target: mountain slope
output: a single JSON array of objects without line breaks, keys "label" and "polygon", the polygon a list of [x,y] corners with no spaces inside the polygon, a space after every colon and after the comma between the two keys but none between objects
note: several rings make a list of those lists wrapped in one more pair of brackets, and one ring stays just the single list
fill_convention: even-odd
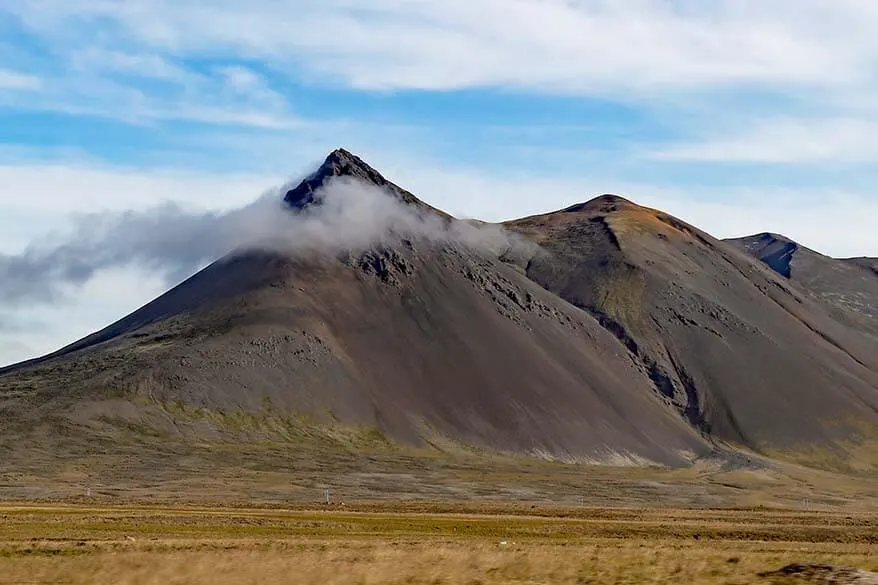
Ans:
[{"label": "mountain slope", "polygon": [[506,226],[529,237],[547,251],[527,263],[527,276],[596,317],[627,346],[636,359],[652,372],[655,393],[674,405],[693,425],[714,436],[766,452],[827,448],[840,456],[847,445],[878,436],[878,356],[875,339],[834,319],[826,308],[762,264],[689,225],[659,211],[643,208],[619,197],[607,196],[554,213],[509,222]]},{"label": "mountain slope", "polygon": [[[399,441],[422,445],[436,435],[477,447],[577,460],[679,463],[710,450],[708,442],[649,392],[650,382],[618,341],[589,316],[533,283],[514,267],[489,254],[456,242],[436,242],[411,236],[395,244],[337,257],[315,254],[297,258],[270,252],[243,252],[217,262],[127,318],[51,356],[7,370],[0,379],[8,397],[16,395],[20,413],[26,404],[66,404],[94,400],[110,393],[155,404],[182,404],[213,411],[259,412],[266,403],[278,412],[371,427]],[[351,165],[344,172],[383,186],[375,171],[345,153],[333,153],[315,177],[333,175],[341,158]],[[420,205],[394,187],[391,192],[407,204]],[[315,191],[302,187],[286,198],[301,201],[295,194]]]},{"label": "mountain slope", "polygon": [[878,264],[875,259],[861,258],[842,260],[822,255],[780,235],[764,233],[752,236],[727,240],[731,244],[742,249],[765,263],[778,273],[830,305],[842,310],[840,318],[857,323],[878,334]]},{"label": "mountain slope", "polygon": [[[228,255],[124,319],[49,356],[0,370],[0,452],[26,454],[30,443],[57,459],[87,457],[148,437],[174,436],[193,445],[212,440],[247,441],[283,436],[294,450],[319,435],[337,447],[340,436],[384,440],[431,449],[483,449],[577,461],[680,465],[734,446],[817,464],[869,468],[878,436],[878,357],[874,336],[763,263],[669,215],[609,195],[553,213],[508,222],[501,244],[480,242],[481,227],[452,218],[390,182],[350,152],[339,150],[284,198],[297,218],[318,210],[337,181],[354,181],[389,194],[410,221],[364,248],[339,252],[247,250]],[[787,261],[782,245],[771,261],[782,268]]]},{"label": "mountain slope", "polygon": [[842,260],[844,262],[853,264],[864,268],[872,272],[878,276],[878,258],[860,257],[850,258]]}]

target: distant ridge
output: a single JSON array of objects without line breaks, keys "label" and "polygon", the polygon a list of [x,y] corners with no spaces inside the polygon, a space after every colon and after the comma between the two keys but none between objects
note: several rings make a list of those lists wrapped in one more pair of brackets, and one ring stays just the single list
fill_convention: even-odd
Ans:
[{"label": "distant ridge", "polygon": [[799,250],[799,244],[784,236],[767,232],[743,238],[725,240],[742,248],[765,263],[779,274],[787,278],[791,277],[791,264],[794,254]]},{"label": "distant ridge", "polygon": [[801,286],[823,302],[842,311],[840,318],[849,324],[878,335],[878,262],[870,258],[850,259],[835,259],[809,249],[786,237],[775,234],[765,233],[726,241],[763,262],[779,274]]}]

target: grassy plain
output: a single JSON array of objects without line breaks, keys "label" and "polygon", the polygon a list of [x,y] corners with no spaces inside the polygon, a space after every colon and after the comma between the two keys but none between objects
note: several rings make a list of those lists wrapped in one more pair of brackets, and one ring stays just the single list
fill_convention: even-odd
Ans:
[{"label": "grassy plain", "polygon": [[[878,476],[871,472],[849,473],[813,469],[724,448],[683,468],[575,464],[510,454],[485,452],[437,439],[429,448],[399,447],[373,430],[281,422],[278,418],[227,417],[240,425],[232,430],[189,413],[172,419],[179,435],[161,435],[113,423],[88,434],[60,425],[0,439],[0,548],[0,584],[55,583],[102,585],[289,583],[308,585],[511,585],[688,583],[693,585],[773,583],[757,575],[794,562],[829,563],[878,570]],[[333,505],[318,504],[329,487]]]},{"label": "grassy plain", "polygon": [[176,507],[156,505],[34,504],[7,504],[0,506],[0,583],[68,583],[72,584],[293,583],[312,585],[493,584],[632,584],[659,583],[724,584],[773,583],[757,574],[795,562],[831,563],[878,571],[878,514],[768,510],[700,510],[551,507],[529,504],[484,504],[361,502],[325,506],[301,504],[293,507]]}]

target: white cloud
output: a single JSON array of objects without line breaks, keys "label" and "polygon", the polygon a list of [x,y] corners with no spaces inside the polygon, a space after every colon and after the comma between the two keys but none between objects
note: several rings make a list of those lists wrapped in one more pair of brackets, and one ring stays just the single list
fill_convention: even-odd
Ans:
[{"label": "white cloud", "polygon": [[[269,186],[280,182],[282,177],[239,173],[209,173],[170,169],[143,169],[111,167],[83,161],[75,163],[51,163],[25,162],[0,167],[0,254],[18,254],[30,243],[50,241],[69,233],[72,217],[78,214],[150,209],[166,202],[174,202],[186,209],[223,211],[241,206]],[[128,265],[99,271],[81,287],[68,287],[56,303],[0,307],[0,366],[47,353],[88,334],[131,312],[164,291],[166,284],[160,273],[141,267]]]},{"label": "white cloud", "polygon": [[285,98],[269,87],[264,78],[252,70],[239,65],[233,65],[219,68],[220,72],[224,78],[226,87],[237,94],[245,96],[251,100],[266,103],[273,103],[278,107],[283,107],[285,103]]},{"label": "white cloud", "polygon": [[190,121],[213,125],[250,127],[275,130],[299,129],[303,123],[292,111],[287,99],[271,88],[269,83],[256,72],[240,65],[232,65],[201,72],[176,59],[156,52],[107,49],[90,45],[88,40],[83,40],[84,49],[78,46],[69,47],[52,39],[45,39],[51,49],[58,52],[57,61],[41,65],[48,73],[42,78],[0,73],[0,89],[10,84],[13,89],[28,88],[29,92],[0,92],[0,106],[27,111],[50,111],[115,119],[134,124],[142,124],[157,121]]},{"label": "white cloud", "polygon": [[52,304],[35,304],[29,307],[0,308],[0,367],[48,353],[85,336],[111,323],[141,306],[165,291],[166,285],[158,275],[131,265],[102,271],[81,287],[71,287],[64,296],[64,301]]},{"label": "white cloud", "polygon": [[20,341],[6,340],[0,340],[0,367],[29,359],[49,352],[52,349],[41,349],[39,350]]},{"label": "white cloud", "polygon": [[197,74],[173,63],[163,56],[152,53],[128,53],[115,50],[106,50],[93,48],[76,51],[69,56],[70,63],[79,72],[89,73],[96,72],[114,72],[137,77],[183,83],[190,83],[201,80]]},{"label": "white cloud", "polygon": [[103,39],[181,56],[241,55],[295,68],[361,88],[376,89],[412,88],[439,89],[484,86],[515,87],[536,91],[581,94],[699,87],[729,84],[789,84],[818,87],[874,85],[875,37],[878,21],[873,3],[859,0],[774,0],[747,4],[732,0],[677,0],[670,2],[587,0],[378,0],[367,4],[348,0],[301,0],[293,3],[178,0],[133,0],[123,3],[88,0],[73,0],[61,4],[54,2],[27,2],[8,8],[39,35],[82,42],[76,32],[101,27]]},{"label": "white cloud", "polygon": [[710,136],[698,141],[666,147],[651,154],[657,158],[667,160],[768,163],[816,163],[820,162],[871,163],[878,162],[878,122],[852,118],[812,119],[784,119],[753,122],[753,127],[725,136]]},{"label": "white cloud", "polygon": [[[878,216],[878,202],[872,193],[814,187],[805,189],[680,186],[674,187],[632,182],[591,174],[543,175],[530,169],[514,172],[450,166],[413,155],[406,157],[373,150],[363,156],[390,179],[422,197],[428,202],[458,216],[498,221],[559,209],[606,192],[625,195],[642,204],[661,208],[722,238],[771,230],[794,237],[804,244],[833,255],[878,255],[878,233],[874,228],[874,218]],[[29,242],[68,226],[72,214],[146,210],[165,203],[175,203],[188,210],[223,212],[245,205],[266,189],[289,178],[280,175],[200,172],[163,168],[123,168],[84,162],[75,164],[33,163],[0,166],[0,206],[4,211],[0,226],[0,252],[15,253]],[[295,172],[306,171],[303,165],[295,164]],[[840,219],[831,223],[824,220],[830,215]]]},{"label": "white cloud", "polygon": [[[256,1],[250,2],[187,0],[72,0],[63,3],[33,0],[0,7],[56,57],[55,74],[72,65],[75,74],[49,76],[38,95],[5,97],[10,107],[110,117],[133,123],[176,120],[274,130],[301,130],[309,124],[295,115],[287,97],[265,75],[295,78],[300,84],[329,83],[362,90],[444,90],[489,87],[541,93],[608,97],[662,110],[663,124],[692,136],[659,151],[659,158],[707,162],[730,161],[789,163],[828,161],[872,162],[875,151],[866,138],[878,124],[878,87],[878,43],[878,10],[871,0],[769,0],[762,2],[683,0],[378,0],[366,3],[349,0]],[[795,102],[802,118],[760,123],[746,134],[739,131],[754,119],[753,104],[734,99],[735,94],[752,90]],[[726,107],[720,108],[704,95],[724,95]]]},{"label": "white cloud", "polygon": [[[62,3],[34,0],[1,7],[55,55],[57,74],[71,64],[74,74],[49,76],[37,96],[8,95],[4,101],[11,107],[115,118],[132,123],[175,120],[272,130],[301,130],[310,124],[294,114],[290,100],[265,75],[295,78],[301,85],[330,83],[361,90],[447,90],[490,87],[540,93],[607,97],[660,111],[663,125],[691,136],[658,151],[664,160],[808,163],[823,161],[872,162],[876,151],[867,138],[878,125],[878,69],[878,10],[871,0],[769,0],[762,2],[683,0],[378,0],[367,3],[344,0],[253,1],[247,2],[188,0],[72,0]],[[753,104],[734,97],[748,91],[771,93],[780,103],[795,102],[798,118],[754,122]],[[725,96],[723,108],[706,96]]]},{"label": "white cloud", "polygon": [[120,90],[129,82],[129,87],[137,86],[136,80],[164,82],[150,92],[153,102],[151,106],[144,91],[139,94],[144,103],[139,104],[140,115],[148,118],[165,119],[189,119],[222,123],[240,120],[242,125],[251,125],[259,127],[296,127],[300,123],[288,112],[289,104],[284,96],[272,89],[266,79],[254,70],[240,65],[219,66],[208,72],[200,72],[156,53],[136,53],[91,48],[71,53],[70,61],[77,75],[65,82],[82,86],[73,80],[82,75],[100,79],[104,84]]},{"label": "white cloud", "polygon": [[268,186],[281,182],[284,177],[239,173],[213,173],[168,169],[144,169],[103,166],[90,163],[64,164],[60,163],[25,163],[0,166],[0,209],[4,210],[0,224],[0,252],[16,252],[35,239],[69,226],[70,215],[74,214],[147,209],[168,202],[175,202],[187,209],[222,211],[243,205]]},{"label": "white cloud", "polygon": [[17,72],[6,69],[0,69],[0,90],[31,90],[39,88],[41,84],[41,79],[35,76]]},{"label": "white cloud", "polygon": [[165,276],[170,287],[202,267],[234,250],[255,248],[276,250],[293,255],[334,254],[345,251],[366,250],[376,245],[398,243],[401,236],[438,243],[462,243],[471,247],[492,250],[504,250],[517,243],[496,226],[459,222],[448,225],[440,216],[421,207],[405,204],[376,187],[345,179],[336,179],[320,191],[321,204],[295,213],[281,201],[290,184],[269,190],[265,195],[243,206],[223,213],[187,211],[169,203],[137,212],[93,213],[77,217],[72,230],[32,243],[18,254],[0,254],[0,303],[7,307],[35,305],[63,300],[65,287],[76,287],[89,282],[103,270],[133,265]]}]

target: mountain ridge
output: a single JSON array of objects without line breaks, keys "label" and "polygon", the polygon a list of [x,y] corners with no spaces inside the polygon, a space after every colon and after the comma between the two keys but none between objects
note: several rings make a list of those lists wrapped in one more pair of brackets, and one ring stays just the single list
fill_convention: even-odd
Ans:
[{"label": "mountain ridge", "polygon": [[783,236],[764,233],[725,241],[756,258],[789,281],[797,283],[815,297],[835,309],[839,318],[848,323],[878,335],[878,262],[869,258],[837,259],[817,252]]},{"label": "mountain ridge", "polygon": [[[203,412],[210,424],[189,420],[193,441],[229,431],[220,413],[273,411],[277,417],[374,429],[390,441],[423,446],[454,442],[474,448],[583,462],[685,465],[724,448],[827,466],[823,453],[834,453],[831,465],[869,467],[877,463],[855,446],[878,440],[878,361],[871,329],[736,244],[722,241],[672,216],[606,193],[561,210],[502,223],[510,235],[532,243],[514,254],[497,254],[453,239],[431,240],[411,235],[364,249],[319,256],[291,256],[272,250],[246,250],[221,259],[130,315],[96,333],[44,357],[0,369],[0,418],[30,421],[36,433],[43,415],[73,433],[118,433],[129,425],[180,423],[182,412]],[[440,214],[448,226],[460,221],[429,206],[341,148],[283,198],[299,213],[320,202],[321,190],[335,180],[363,181],[406,204]]]}]

